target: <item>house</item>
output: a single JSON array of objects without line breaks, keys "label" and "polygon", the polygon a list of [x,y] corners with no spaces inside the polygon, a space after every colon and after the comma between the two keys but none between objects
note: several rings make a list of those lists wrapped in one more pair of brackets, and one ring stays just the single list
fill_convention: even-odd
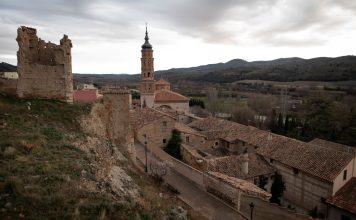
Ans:
[{"label": "house", "polygon": [[0,78],[9,79],[18,79],[18,73],[16,72],[0,72]]},{"label": "house", "polygon": [[353,177],[339,190],[335,193],[335,195],[327,199],[326,202],[328,204],[328,208],[327,219],[330,220],[356,220],[356,177]]},{"label": "house", "polygon": [[350,178],[356,176],[356,167],[355,156],[351,153],[339,151],[326,147],[304,142],[265,131],[249,126],[242,125],[234,122],[209,117],[204,119],[195,121],[188,125],[196,129],[211,138],[217,138],[216,146],[227,150],[234,154],[240,155],[245,148],[249,154],[254,153],[261,156],[273,166],[281,174],[286,185],[286,190],[284,193],[283,199],[305,210],[310,210],[316,207],[324,214],[326,214],[326,207],[325,200],[336,193]]},{"label": "house", "polygon": [[201,134],[195,130],[188,126],[182,123],[178,122],[178,116],[173,114],[168,114],[159,110],[150,108],[138,108],[140,109],[130,110],[130,118],[131,124],[134,130],[134,135],[136,140],[143,144],[152,144],[161,148],[165,147],[171,137],[172,131],[174,129],[180,131],[183,144],[198,144],[205,143],[206,139],[207,139],[205,135]]}]

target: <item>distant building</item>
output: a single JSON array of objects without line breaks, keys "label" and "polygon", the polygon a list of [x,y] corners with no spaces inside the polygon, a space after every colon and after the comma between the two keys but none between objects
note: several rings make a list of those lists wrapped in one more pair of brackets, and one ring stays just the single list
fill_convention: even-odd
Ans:
[{"label": "distant building", "polygon": [[97,100],[97,99],[103,95],[101,95],[98,93],[98,89],[92,84],[81,84],[79,85],[78,85],[76,90],[73,90],[73,101],[76,102],[93,102]]},{"label": "distant building", "polygon": [[0,78],[11,79],[18,79],[18,73],[16,72],[0,72]]},{"label": "distant building", "polygon": [[162,79],[155,81],[154,76],[154,62],[152,46],[149,42],[149,39],[146,26],[146,31],[145,42],[142,46],[141,70],[140,93],[141,106],[143,107],[156,108],[162,106],[166,106],[178,112],[188,112],[189,108],[189,99],[182,95],[175,92],[171,91],[171,87],[170,83]]}]

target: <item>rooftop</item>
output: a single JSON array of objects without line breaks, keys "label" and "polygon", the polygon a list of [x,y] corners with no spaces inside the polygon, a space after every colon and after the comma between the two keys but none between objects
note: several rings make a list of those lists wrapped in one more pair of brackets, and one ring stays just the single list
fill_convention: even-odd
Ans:
[{"label": "rooftop", "polygon": [[155,91],[155,102],[161,103],[178,102],[188,102],[189,100],[188,98],[178,93],[172,92],[174,91],[165,90]]},{"label": "rooftop", "polygon": [[260,188],[252,183],[249,182],[244,180],[229,176],[216,172],[208,172],[208,174],[228,184],[237,189],[241,190],[244,194],[260,198],[266,201],[271,197],[271,194]]},{"label": "rooftop", "polygon": [[189,126],[201,130],[205,135],[209,132],[215,133],[216,137],[230,142],[234,142],[238,140],[257,147],[256,152],[264,157],[273,159],[289,166],[300,170],[330,182],[332,182],[343,169],[354,157],[352,154],[338,151],[312,144],[303,142],[298,140],[275,134],[252,127],[221,119],[210,117],[190,123]]},{"label": "rooftop", "polygon": [[222,173],[229,176],[235,177],[241,179],[248,179],[262,175],[270,174],[275,172],[275,170],[262,156],[255,154],[249,154],[248,170],[248,174],[243,173],[241,166],[242,160],[243,155],[235,155],[229,156],[210,159],[207,160],[208,164],[208,169],[211,171]]},{"label": "rooftop", "polygon": [[157,81],[154,83],[157,85],[169,85],[171,84],[167,81],[163,79],[161,79]]},{"label": "rooftop", "polygon": [[329,141],[317,138],[316,138],[311,141],[308,143],[312,144],[327,148],[340,151],[351,153],[356,153],[356,147],[353,147]]},{"label": "rooftop", "polygon": [[150,108],[138,108],[140,109],[130,110],[130,122],[133,128],[136,129],[141,128],[141,127],[150,123],[156,120],[166,116],[167,117],[171,117],[169,118],[175,119],[175,118],[169,115],[154,109]]},{"label": "rooftop", "polygon": [[332,205],[337,207],[348,211],[354,214],[356,214],[356,177],[352,177],[339,191],[337,191],[335,195],[328,199],[327,200],[326,202]]}]

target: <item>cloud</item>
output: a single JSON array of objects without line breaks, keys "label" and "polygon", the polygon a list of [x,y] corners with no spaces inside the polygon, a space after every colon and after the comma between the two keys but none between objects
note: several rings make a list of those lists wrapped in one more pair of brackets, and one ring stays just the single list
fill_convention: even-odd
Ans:
[{"label": "cloud", "polygon": [[[305,1],[293,0],[162,0],[40,0],[22,1],[18,0],[0,0],[0,56],[10,56],[16,54],[17,44],[15,40],[17,27],[24,25],[37,28],[39,37],[57,43],[63,34],[68,34],[78,52],[76,60],[89,56],[80,53],[91,51],[83,47],[96,45],[96,49],[104,53],[100,48],[111,49],[106,44],[111,43],[113,51],[107,51],[108,54],[115,54],[120,47],[124,48],[128,45],[136,45],[141,43],[143,37],[144,23],[148,21],[150,34],[163,46],[171,42],[189,45],[190,49],[216,45],[236,47],[246,47],[250,46],[263,48],[270,47],[304,47],[319,46],[328,47],[330,43],[338,40],[341,35],[345,37],[354,34],[356,7],[356,1],[344,0],[311,0]],[[98,63],[104,55],[98,55]],[[193,46],[200,43],[199,47]],[[92,56],[96,56],[93,51]]]}]

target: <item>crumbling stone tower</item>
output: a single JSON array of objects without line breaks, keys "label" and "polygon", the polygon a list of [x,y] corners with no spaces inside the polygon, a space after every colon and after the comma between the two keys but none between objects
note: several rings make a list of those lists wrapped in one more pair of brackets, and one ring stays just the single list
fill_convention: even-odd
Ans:
[{"label": "crumbling stone tower", "polygon": [[57,45],[50,42],[46,43],[46,42],[37,37],[37,31],[33,28],[23,26],[18,28],[17,33],[17,40],[19,47],[17,54],[18,68],[17,66],[19,77],[17,87],[17,95],[21,98],[34,98],[53,99],[65,101],[71,103],[73,102],[73,81],[71,59],[71,53],[72,43],[66,34],[60,41],[60,45]]},{"label": "crumbling stone tower", "polygon": [[116,145],[121,148],[125,151],[132,155],[134,154],[133,141],[133,136],[130,124],[129,102],[130,96],[130,91],[117,88],[106,88],[103,92],[103,104],[105,108],[105,116],[106,134],[109,139]]}]

